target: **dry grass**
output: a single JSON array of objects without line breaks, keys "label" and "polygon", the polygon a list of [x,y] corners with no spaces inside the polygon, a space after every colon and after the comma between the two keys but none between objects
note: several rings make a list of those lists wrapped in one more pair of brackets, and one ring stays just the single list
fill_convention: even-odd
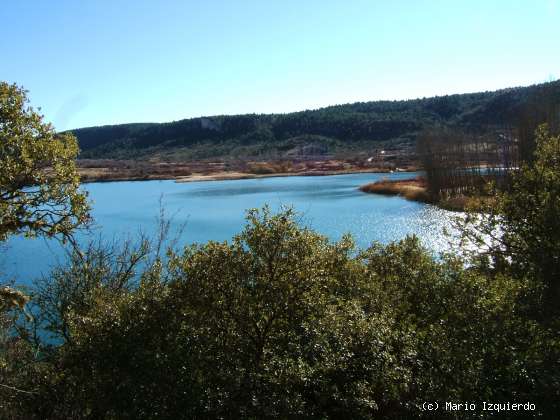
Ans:
[{"label": "dry grass", "polygon": [[141,162],[128,160],[129,161],[110,160],[107,159],[103,160],[78,160],[78,172],[82,182],[95,182],[125,180],[171,179],[181,176],[189,176],[192,172],[189,166],[178,164],[151,162],[145,161]]},{"label": "dry grass", "polygon": [[483,211],[484,208],[495,205],[495,196],[477,195],[472,196],[462,195],[435,198],[428,192],[426,180],[420,176],[413,179],[391,180],[385,178],[379,181],[361,186],[360,190],[364,192],[378,194],[395,196],[394,195],[401,196],[409,200],[434,204],[443,209],[454,211],[463,211],[467,210],[476,211]]},{"label": "dry grass", "polygon": [[425,180],[421,176],[413,179],[397,180],[390,180],[385,178],[379,181],[361,186],[360,190],[364,192],[386,195],[396,195],[401,196],[409,200],[424,202],[432,202],[428,192]]},{"label": "dry grass", "polygon": [[294,169],[292,162],[284,161],[282,162],[248,162],[246,170],[248,173],[260,175],[268,174],[285,173],[291,173]]}]

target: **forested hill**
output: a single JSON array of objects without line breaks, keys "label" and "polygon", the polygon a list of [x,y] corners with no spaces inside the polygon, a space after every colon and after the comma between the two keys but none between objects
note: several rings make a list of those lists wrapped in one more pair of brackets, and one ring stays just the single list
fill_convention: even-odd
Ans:
[{"label": "forested hill", "polygon": [[164,123],[126,124],[84,128],[73,130],[79,141],[83,158],[123,158],[156,156],[173,159],[198,159],[230,156],[243,158],[247,157],[274,158],[290,156],[295,150],[310,149],[317,154],[353,153],[384,145],[411,145],[420,131],[437,125],[464,126],[482,129],[489,126],[512,125],[529,104],[545,94],[560,99],[560,80],[544,84],[487,92],[455,95],[400,101],[361,102],[285,114],[255,114],[203,117]]}]

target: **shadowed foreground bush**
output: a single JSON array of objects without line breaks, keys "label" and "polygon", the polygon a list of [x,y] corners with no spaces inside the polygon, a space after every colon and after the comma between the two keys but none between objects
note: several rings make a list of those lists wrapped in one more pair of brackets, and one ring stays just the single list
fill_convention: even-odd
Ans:
[{"label": "shadowed foreground bush", "polygon": [[[291,210],[273,216],[266,210],[248,212],[248,225],[233,241],[190,246],[179,252],[171,252],[166,263],[156,259],[142,266],[138,262],[148,249],[129,249],[121,256],[93,248],[56,272],[35,294],[35,325],[56,335],[58,343],[48,346],[32,339],[33,324],[20,323],[19,335],[7,338],[0,368],[0,382],[10,387],[0,389],[2,418],[103,418],[114,419],[169,418],[359,418],[432,417],[421,409],[423,401],[532,402],[543,416],[559,412],[559,344],[557,329],[540,324],[524,314],[529,301],[528,283],[506,275],[482,273],[454,259],[435,260],[413,237],[387,246],[377,244],[357,253],[349,236],[336,243],[298,225]],[[460,414],[482,417],[497,413],[478,411]],[[455,418],[452,412],[439,411],[439,418]],[[512,418],[511,411],[501,417]]]}]

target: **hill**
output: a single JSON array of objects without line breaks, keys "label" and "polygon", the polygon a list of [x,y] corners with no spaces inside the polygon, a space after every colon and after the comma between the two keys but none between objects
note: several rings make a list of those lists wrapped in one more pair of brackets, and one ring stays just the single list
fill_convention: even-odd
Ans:
[{"label": "hill", "polygon": [[491,92],[460,94],[411,100],[363,102],[328,107],[285,114],[266,114],[226,115],[186,119],[167,123],[148,123],[113,125],[72,130],[78,139],[82,150],[81,157],[90,159],[109,158],[127,159],[132,158],[158,158],[162,160],[179,161],[220,158],[247,159],[273,159],[303,156],[352,156],[381,147],[412,150],[417,136],[422,130],[437,126],[459,126],[482,131],[495,127],[514,125],[521,112],[542,95],[551,95],[560,98],[560,81],[525,87],[510,88]]}]

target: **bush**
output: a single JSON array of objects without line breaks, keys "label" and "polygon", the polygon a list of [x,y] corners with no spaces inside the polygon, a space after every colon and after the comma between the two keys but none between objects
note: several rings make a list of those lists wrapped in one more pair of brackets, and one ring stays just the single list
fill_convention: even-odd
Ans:
[{"label": "bush", "polygon": [[[375,244],[365,251],[356,251],[350,236],[332,244],[325,237],[299,226],[292,210],[273,215],[266,209],[249,211],[247,227],[230,242],[188,246],[181,252],[171,252],[166,263],[157,258],[140,266],[142,251],[128,250],[124,257],[93,249],[57,274],[55,281],[35,295],[36,302],[50,302],[41,311],[61,310],[58,316],[66,322],[42,324],[67,336],[40,357],[29,352],[26,371],[14,370],[18,358],[7,361],[10,383],[34,391],[3,407],[9,418],[198,418],[335,417],[368,418],[431,417],[421,409],[423,401],[531,401],[544,416],[557,412],[560,399],[540,397],[558,394],[560,349],[557,333],[525,316],[518,308],[531,287],[528,283],[503,274],[490,276],[475,267],[466,268],[462,260],[451,258],[435,259],[413,237],[387,246]],[[60,293],[71,284],[83,284],[71,293]],[[30,341],[22,336],[15,341],[27,346]],[[120,269],[103,270],[121,261]],[[479,410],[472,417],[485,417]]]}]

